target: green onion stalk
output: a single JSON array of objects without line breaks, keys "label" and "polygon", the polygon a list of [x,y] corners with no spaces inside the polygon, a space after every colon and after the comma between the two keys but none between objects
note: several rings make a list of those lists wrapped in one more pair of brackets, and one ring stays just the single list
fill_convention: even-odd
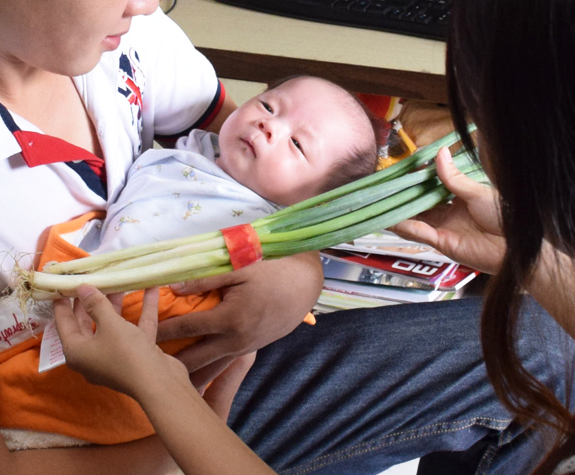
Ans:
[{"label": "green onion stalk", "polygon": [[[329,248],[387,228],[412,217],[453,198],[437,176],[435,164],[430,163],[441,147],[454,145],[460,138],[456,133],[451,133],[392,166],[364,178],[288,207],[251,223],[261,243],[263,259],[273,259],[304,252]],[[48,263],[42,271],[20,271],[18,290],[21,300],[44,300],[76,296],[75,289],[83,283],[94,285],[105,293],[123,292],[170,284],[229,272],[233,269],[222,232],[216,231],[199,235],[152,243],[60,263]],[[465,150],[454,155],[454,164],[465,174],[476,181],[489,183],[483,171]]]}]

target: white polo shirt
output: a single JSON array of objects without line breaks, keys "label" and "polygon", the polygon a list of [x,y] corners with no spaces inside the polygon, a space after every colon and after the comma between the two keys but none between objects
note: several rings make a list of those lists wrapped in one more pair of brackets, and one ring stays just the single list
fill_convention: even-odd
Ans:
[{"label": "white polo shirt", "polygon": [[[124,36],[118,50],[104,54],[99,64],[92,72],[73,79],[95,126],[105,160],[108,201],[113,202],[124,183],[127,172],[134,160],[144,151],[152,147],[154,136],[178,134],[193,126],[199,127],[224,98],[212,65],[194,47],[175,23],[158,10],[154,15],[134,18],[130,32]],[[107,201],[89,188],[77,172],[64,163],[53,163],[30,168],[23,160],[19,143],[4,122],[0,122],[0,290],[10,284],[15,257],[22,268],[30,268],[48,230],[51,225],[67,221],[92,210],[105,209]],[[13,113],[9,113],[16,124],[22,131],[42,132],[37,127]]]}]

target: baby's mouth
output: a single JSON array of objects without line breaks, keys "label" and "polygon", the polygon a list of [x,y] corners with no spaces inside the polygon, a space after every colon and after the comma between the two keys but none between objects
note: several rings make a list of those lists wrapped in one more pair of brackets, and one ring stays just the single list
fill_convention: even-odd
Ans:
[{"label": "baby's mouth", "polygon": [[248,147],[251,151],[254,157],[256,156],[255,149],[252,144],[250,140],[246,139],[242,139],[242,140]]}]

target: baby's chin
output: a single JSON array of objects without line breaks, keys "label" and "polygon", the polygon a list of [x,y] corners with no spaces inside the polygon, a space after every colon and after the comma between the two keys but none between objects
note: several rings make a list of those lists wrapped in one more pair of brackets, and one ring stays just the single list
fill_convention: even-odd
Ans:
[{"label": "baby's chin", "polygon": [[313,194],[291,193],[280,194],[274,193],[268,194],[266,198],[265,193],[257,193],[269,201],[281,206],[286,207],[290,206],[305,200],[314,196]]},{"label": "baby's chin", "polygon": [[235,175],[233,167],[230,166],[227,160],[222,157],[224,156],[220,156],[220,157],[216,159],[216,163],[220,168],[223,171],[235,180],[241,183],[241,179],[240,181]]},{"label": "baby's chin", "polygon": [[286,199],[286,197],[273,192],[269,190],[262,189],[258,189],[257,187],[250,188],[261,197],[266,200],[271,202],[277,205],[284,206],[289,206],[293,203],[287,204],[290,200]]}]

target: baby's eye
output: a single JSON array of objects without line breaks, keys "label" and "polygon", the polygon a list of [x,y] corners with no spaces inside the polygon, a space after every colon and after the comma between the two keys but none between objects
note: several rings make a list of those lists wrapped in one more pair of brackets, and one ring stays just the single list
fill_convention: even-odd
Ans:
[{"label": "baby's eye", "polygon": [[303,149],[301,145],[295,138],[291,138],[292,141],[295,146],[303,153]]},{"label": "baby's eye", "polygon": [[260,101],[265,110],[269,112],[271,114],[273,114],[273,110],[271,106],[267,103],[263,101]]}]

